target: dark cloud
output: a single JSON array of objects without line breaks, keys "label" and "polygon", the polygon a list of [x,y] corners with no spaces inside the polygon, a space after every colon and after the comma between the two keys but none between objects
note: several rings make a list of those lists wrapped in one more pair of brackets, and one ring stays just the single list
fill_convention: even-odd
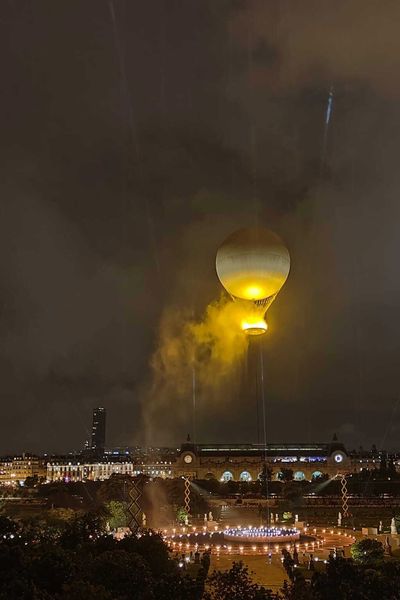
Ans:
[{"label": "dark cloud", "polygon": [[232,31],[241,45],[252,50],[254,71],[251,75],[253,83],[275,89],[298,89],[299,85],[315,85],[316,80],[325,81],[347,81],[350,85],[366,83],[381,93],[397,97],[400,90],[397,80],[393,75],[399,67],[399,42],[396,24],[400,16],[400,8],[396,0],[390,0],[383,5],[375,0],[339,0],[334,3],[310,0],[302,4],[289,0],[249,0],[242,3],[232,17]]},{"label": "dark cloud", "polygon": [[[356,2],[242,2],[152,1],[140,4],[113,0],[114,23],[109,2],[42,2],[8,2],[0,10],[1,103],[0,306],[1,451],[77,448],[86,439],[91,407],[102,403],[109,409],[110,443],[132,443],[142,436],[141,404],[151,383],[150,359],[157,343],[159,324],[171,309],[200,315],[208,303],[221,294],[212,263],[217,245],[232,229],[259,221],[278,231],[286,241],[292,254],[292,274],[269,315],[270,333],[266,342],[266,386],[271,440],[326,439],[336,430],[353,446],[383,441],[389,446],[396,443],[396,429],[386,427],[398,397],[397,367],[399,290],[397,257],[400,253],[397,156],[399,143],[397,3]],[[198,430],[203,439],[245,440],[256,439],[256,405],[251,398],[255,376],[249,364],[243,390],[236,390],[215,417],[205,398]],[[187,417],[155,437],[182,440],[191,421],[189,405]],[[333,114],[323,152],[324,116],[330,86],[335,90]]]}]

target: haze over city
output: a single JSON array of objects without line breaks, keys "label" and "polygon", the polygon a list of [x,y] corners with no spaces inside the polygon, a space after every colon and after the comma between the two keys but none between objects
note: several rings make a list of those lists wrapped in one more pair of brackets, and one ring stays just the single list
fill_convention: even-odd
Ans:
[{"label": "haze over city", "polygon": [[[348,446],[397,448],[399,388],[399,256],[398,151],[400,136],[398,67],[400,52],[397,28],[399,4],[350,1],[321,6],[319,2],[197,2],[43,2],[10,2],[2,5],[0,18],[2,57],[0,272],[0,371],[2,410],[0,452],[79,450],[89,435],[92,408],[107,407],[109,445],[180,444],[192,430],[192,401],[186,364],[182,366],[183,387],[159,384],[156,358],[172,337],[189,323],[203,324],[208,306],[224,293],[215,271],[216,249],[231,231],[258,224],[277,232],[291,251],[291,275],[268,314],[265,366],[269,442],[331,441],[334,432]],[[197,390],[197,437],[199,441],[257,442],[251,370],[245,359],[239,372],[213,386],[206,383]]]}]

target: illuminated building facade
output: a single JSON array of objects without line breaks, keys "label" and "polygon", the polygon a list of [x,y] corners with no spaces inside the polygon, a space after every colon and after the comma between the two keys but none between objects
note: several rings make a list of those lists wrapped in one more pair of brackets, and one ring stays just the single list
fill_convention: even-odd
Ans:
[{"label": "illuminated building facade", "polygon": [[[48,481],[71,481],[104,480],[115,474],[134,476],[142,474],[152,478],[162,478],[187,477],[195,479],[215,479],[219,481],[253,481],[258,479],[266,466],[272,480],[285,479],[285,473],[291,470],[294,481],[307,480],[311,481],[321,475],[333,476],[339,473],[355,473],[365,469],[376,469],[380,467],[382,457],[388,458],[385,453],[357,452],[349,452],[342,443],[335,441],[327,444],[268,444],[265,450],[262,445],[242,444],[214,444],[210,445],[186,443],[179,448],[142,448],[138,447],[109,450],[97,456],[84,453],[73,455],[39,457],[25,454],[20,456],[0,458],[0,484],[12,484],[23,483],[27,477],[37,476]],[[400,473],[400,455],[392,455],[390,459],[395,469]]]},{"label": "illuminated building facade", "polygon": [[147,462],[131,459],[129,456],[122,460],[105,458],[97,461],[89,460],[85,460],[80,456],[74,457],[68,456],[66,457],[55,457],[47,462],[47,474],[46,478],[48,482],[57,481],[63,481],[67,482],[71,481],[102,480],[108,479],[113,474],[132,476],[143,474],[153,478],[158,477],[165,478],[169,478],[173,477],[173,467],[171,461],[155,461]]},{"label": "illuminated building facade", "polygon": [[[141,474],[154,478],[188,477],[195,479],[215,479],[221,481],[252,481],[257,480],[265,467],[269,470],[272,480],[284,479],[285,472],[292,471],[293,479],[298,481],[315,479],[322,475],[334,476],[339,473],[355,473],[365,469],[380,468],[380,456],[369,453],[350,453],[342,443],[335,441],[327,444],[268,444],[266,450],[261,445],[243,444],[222,444],[204,445],[188,443],[182,444],[181,449],[138,449],[130,454],[125,451],[121,454],[111,451],[96,460],[79,456],[55,457],[47,462],[47,481],[70,481],[103,480],[115,473],[135,476]],[[393,461],[396,469],[400,472],[400,456]]]},{"label": "illuminated building facade", "polygon": [[41,458],[37,456],[25,454],[11,457],[2,457],[0,460],[0,484],[7,485],[14,485],[18,484],[23,485],[25,481],[28,477],[36,477],[40,480],[46,478],[46,470],[45,461]]},{"label": "illuminated building facade", "polygon": [[59,481],[71,482],[90,480],[104,480],[115,474],[134,476],[134,465],[129,461],[85,461],[79,456],[74,458],[70,457],[58,458],[47,462],[47,473],[46,477],[48,482]]},{"label": "illuminated building facade", "polygon": [[279,480],[284,478],[285,469],[292,471],[294,480],[312,480],[324,474],[333,476],[340,472],[357,470],[353,461],[343,444],[336,442],[328,444],[270,444],[266,446],[247,444],[239,445],[225,444],[203,445],[183,444],[178,458],[174,467],[175,476],[182,476],[199,479],[216,479],[220,481],[253,481],[258,479],[265,465],[272,474],[271,478]]}]

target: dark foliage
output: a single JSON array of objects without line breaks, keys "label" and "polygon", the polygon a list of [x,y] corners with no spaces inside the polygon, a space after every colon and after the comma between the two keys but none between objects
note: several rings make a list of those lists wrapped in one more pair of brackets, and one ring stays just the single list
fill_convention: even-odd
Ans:
[{"label": "dark foliage", "polygon": [[382,543],[374,539],[367,538],[358,541],[351,547],[351,552],[353,559],[362,564],[372,564],[378,561],[383,559],[384,555],[384,549]]},{"label": "dark foliage", "polygon": [[139,538],[129,537],[119,542],[104,534],[104,517],[98,510],[75,519],[56,535],[53,530],[49,531],[29,527],[25,529],[7,518],[0,518],[0,600],[170,600],[201,600],[207,570],[202,566],[196,578],[188,577],[170,557],[167,547],[158,534],[150,532]]},{"label": "dark foliage", "polygon": [[263,587],[256,584],[252,581],[248,568],[244,566],[242,562],[234,563],[232,567],[229,571],[225,572],[218,571],[213,573],[209,578],[209,582],[210,594],[206,600],[278,600],[278,596]]},{"label": "dark foliage", "polygon": [[280,592],[274,592],[254,583],[248,569],[240,563],[234,563],[229,571],[212,573],[205,584],[210,565],[210,557],[206,552],[191,576],[172,559],[160,535],[150,531],[141,537],[128,537],[119,542],[104,533],[104,514],[100,511],[88,513],[65,524],[63,531],[30,526],[24,527],[5,517],[0,517],[0,600],[211,600],[310,600],[400,600],[400,563],[393,559],[384,560],[382,546],[373,540],[362,540],[355,545],[355,559],[331,559],[323,572],[305,572],[297,567],[297,562],[288,551],[283,550],[283,564],[289,576],[289,581]]}]

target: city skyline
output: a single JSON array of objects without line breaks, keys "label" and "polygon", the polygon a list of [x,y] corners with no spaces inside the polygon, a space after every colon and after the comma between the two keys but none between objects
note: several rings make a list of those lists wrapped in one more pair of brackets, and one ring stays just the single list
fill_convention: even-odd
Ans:
[{"label": "city skyline", "polygon": [[391,454],[374,448],[370,450],[351,450],[335,438],[331,442],[306,444],[269,444],[265,447],[259,444],[193,444],[188,440],[176,448],[150,448],[110,449],[100,452],[98,448],[86,449],[79,453],[58,455],[45,454],[38,456],[27,453],[18,456],[0,456],[0,484],[13,487],[25,485],[25,480],[34,477],[42,484],[47,482],[62,482],[66,483],[94,481],[104,481],[114,475],[123,475],[127,477],[147,476],[152,479],[175,479],[214,480],[221,483],[236,482],[260,482],[266,472],[271,481],[286,483],[290,481],[315,483],[319,480],[331,480],[345,471],[349,477],[353,475],[375,479],[397,480],[400,475],[400,452]]}]

